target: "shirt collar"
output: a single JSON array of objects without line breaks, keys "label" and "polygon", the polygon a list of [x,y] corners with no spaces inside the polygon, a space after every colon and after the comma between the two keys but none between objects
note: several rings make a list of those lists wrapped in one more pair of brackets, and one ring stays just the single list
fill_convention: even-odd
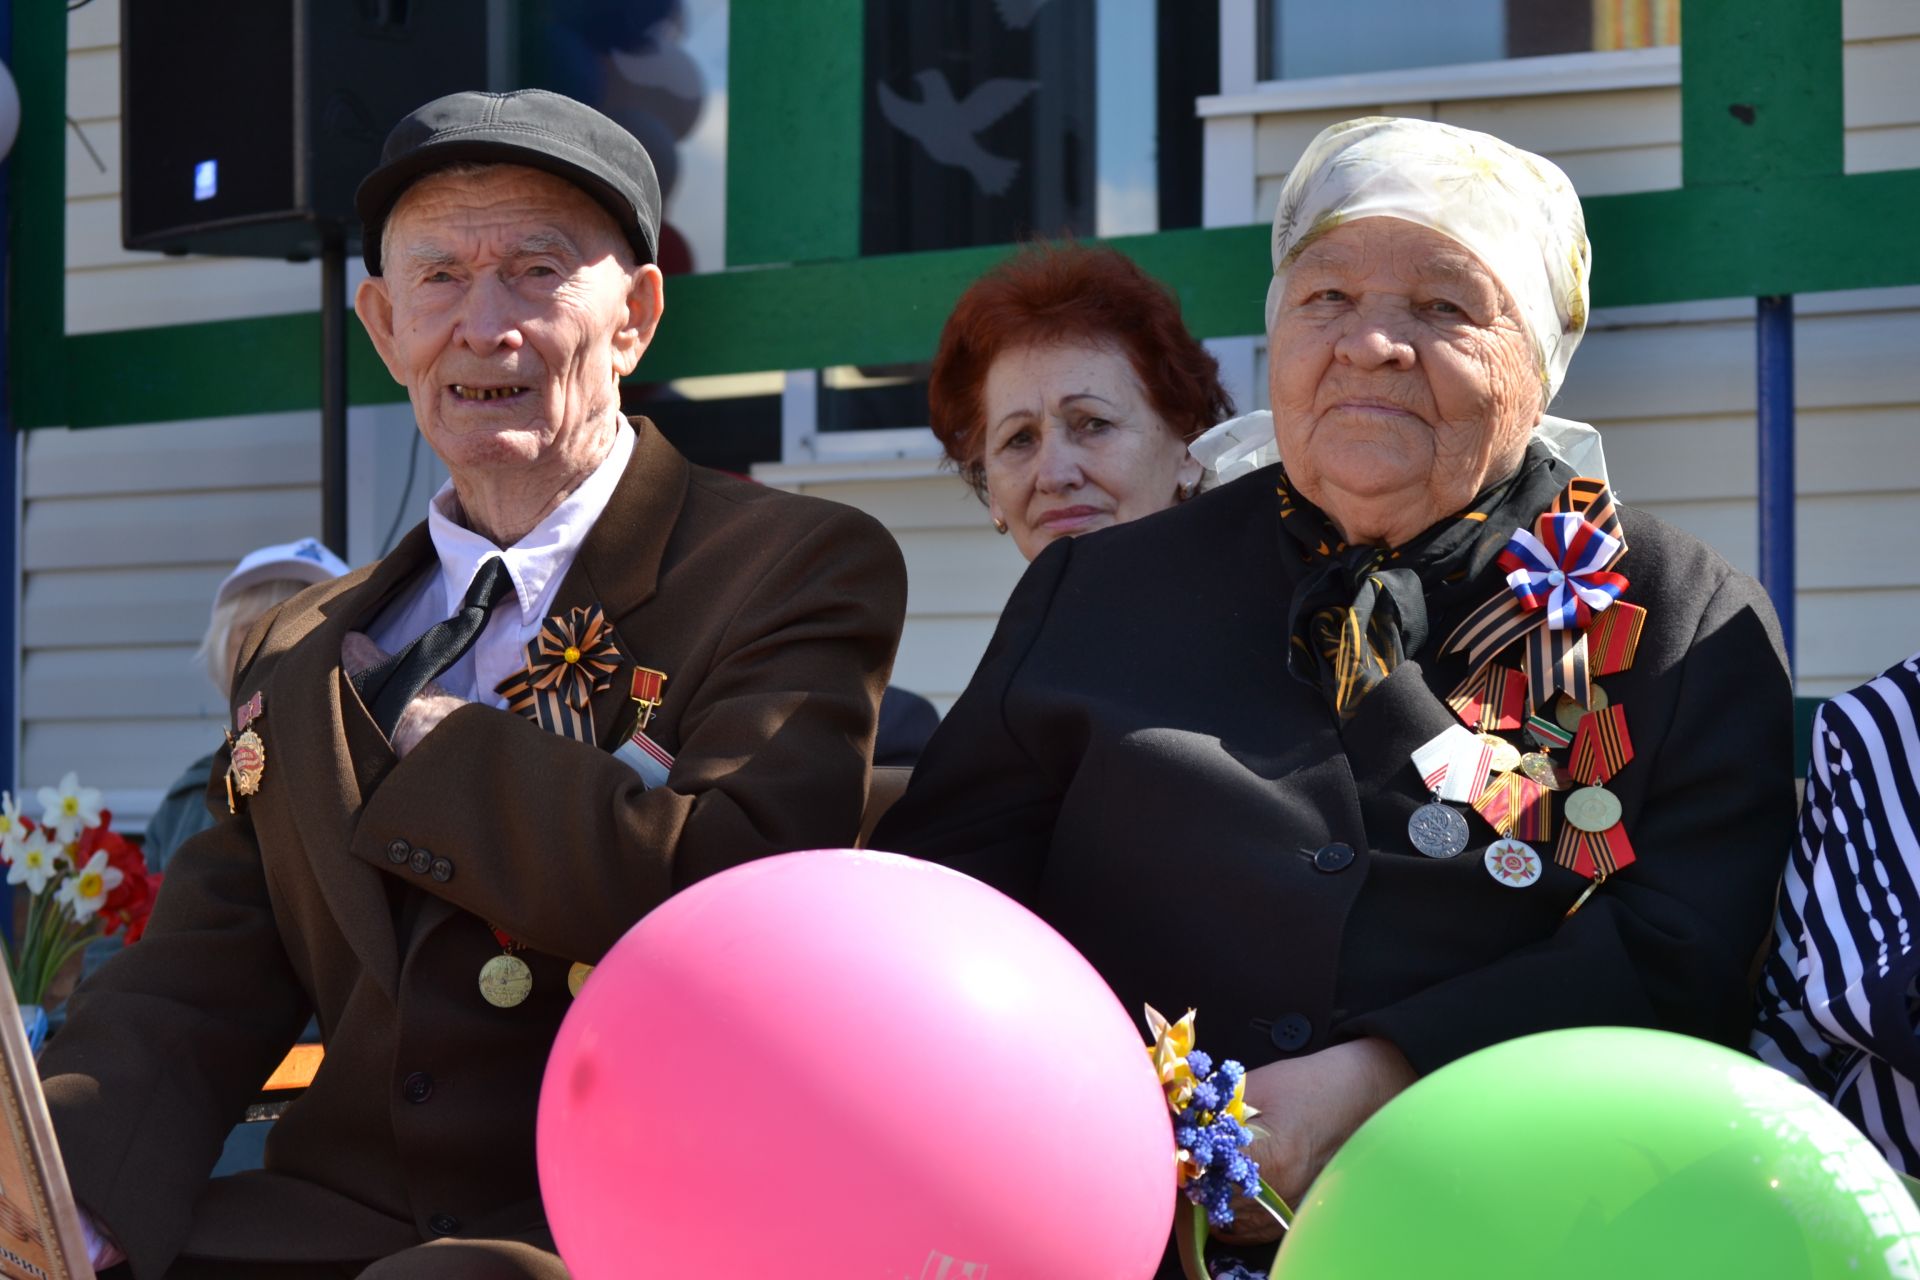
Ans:
[{"label": "shirt collar", "polygon": [[516,590],[521,621],[529,624],[539,615],[557,583],[571,565],[586,534],[602,514],[631,457],[637,435],[622,416],[611,448],[590,476],[524,537],[506,549],[458,523],[459,505],[451,479],[442,485],[429,504],[428,530],[440,564],[448,617],[458,610],[478,569],[491,555],[503,558]]}]

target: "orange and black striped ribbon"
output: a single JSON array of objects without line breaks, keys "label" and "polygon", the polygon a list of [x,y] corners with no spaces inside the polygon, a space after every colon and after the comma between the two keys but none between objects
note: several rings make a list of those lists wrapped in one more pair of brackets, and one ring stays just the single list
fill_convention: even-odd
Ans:
[{"label": "orange and black striped ribbon", "polygon": [[1522,726],[1526,708],[1527,682],[1523,672],[1509,667],[1490,663],[1476,671],[1448,696],[1448,704],[1468,727],[1487,732],[1519,730]]},{"label": "orange and black striped ribbon", "polygon": [[1568,697],[1585,707],[1592,699],[1591,674],[1586,636],[1581,633],[1542,626],[1526,635],[1523,653],[1527,681],[1533,706],[1545,708],[1552,704],[1558,692],[1564,691]]},{"label": "orange and black striped ribbon", "polygon": [[1624,706],[1615,705],[1587,713],[1580,721],[1570,753],[1569,772],[1579,781],[1588,785],[1598,785],[1608,781],[1633,758],[1634,753],[1627,727]]},{"label": "orange and black striped ribbon", "polygon": [[[1530,640],[1526,653],[1527,677],[1535,706],[1549,706],[1556,691],[1564,690],[1584,706],[1589,701],[1591,672],[1583,636],[1547,627],[1545,610],[1527,611],[1504,582],[1497,594],[1471,611],[1441,646],[1444,653],[1466,652],[1470,667],[1476,670],[1510,645],[1526,637]],[[1619,542],[1619,552],[1608,564],[1609,569],[1628,550],[1616,506],[1604,481],[1579,476],[1570,481],[1549,507],[1549,513],[1576,513]]]},{"label": "orange and black striped ribbon", "polygon": [[1563,825],[1560,838],[1555,848],[1554,859],[1556,863],[1590,879],[1604,878],[1617,872],[1632,863],[1636,856],[1622,824],[1618,823],[1604,832],[1588,832],[1575,827],[1571,823]]},{"label": "orange and black striped ribbon", "polygon": [[534,639],[527,644],[527,668],[496,685],[496,692],[506,699],[509,711],[525,715],[546,730],[587,743],[598,741],[590,697],[608,688],[621,660],[612,629],[598,605],[574,608],[565,616],[557,614],[547,619]]},{"label": "orange and black striped ribbon", "polygon": [[1646,609],[1620,600],[1597,615],[1585,633],[1591,671],[1595,678],[1627,671],[1634,663],[1646,616]]},{"label": "orange and black striped ribbon", "polygon": [[1498,833],[1532,843],[1548,840],[1552,829],[1550,790],[1520,773],[1510,772],[1491,780],[1471,805]]}]

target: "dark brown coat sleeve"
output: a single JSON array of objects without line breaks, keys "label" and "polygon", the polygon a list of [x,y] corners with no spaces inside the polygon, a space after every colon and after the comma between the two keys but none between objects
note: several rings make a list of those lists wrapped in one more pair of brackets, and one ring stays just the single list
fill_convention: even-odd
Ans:
[{"label": "dark brown coat sleeve", "polygon": [[717,641],[716,656],[681,718],[679,750],[669,785],[648,791],[628,766],[597,747],[557,737],[517,715],[483,705],[461,708],[441,723],[383,779],[369,800],[352,842],[354,856],[391,873],[384,849],[396,837],[432,849],[455,864],[446,883],[408,879],[545,953],[596,961],[632,923],[675,891],[711,873],[773,852],[854,843],[864,802],[879,699],[889,673],[904,611],[905,575],[898,548],[878,524],[858,512],[841,509],[800,536],[741,606]]},{"label": "dark brown coat sleeve", "polygon": [[[141,1280],[160,1275],[186,1239],[196,1198],[222,1150],[223,1139],[307,1022],[310,1008],[280,938],[251,824],[243,812],[186,842],[170,862],[153,916],[132,953],[118,955],[74,995],[67,1024],[50,1043],[39,1065],[62,1150],[86,1155],[66,1162],[76,1197],[116,1237]],[[214,760],[214,786],[220,787],[228,764],[225,749]]]}]

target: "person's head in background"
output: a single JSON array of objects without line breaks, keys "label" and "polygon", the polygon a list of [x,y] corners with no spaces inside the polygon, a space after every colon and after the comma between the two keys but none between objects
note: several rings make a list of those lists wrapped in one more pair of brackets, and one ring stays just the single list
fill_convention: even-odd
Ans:
[{"label": "person's head in background", "polygon": [[315,538],[260,548],[246,555],[219,585],[214,598],[209,624],[195,656],[222,697],[229,697],[239,647],[254,623],[276,606],[313,584],[345,574],[349,567]]},{"label": "person's head in background", "polygon": [[959,300],[944,329],[928,386],[932,427],[952,462],[986,505],[997,530],[1010,534],[1029,561],[1051,542],[1158,512],[1194,494],[1202,469],[1187,453],[1187,441],[1234,413],[1231,399],[1219,382],[1217,362],[1185,328],[1172,293],[1112,248],[1069,245],[1028,247],[975,282]]}]

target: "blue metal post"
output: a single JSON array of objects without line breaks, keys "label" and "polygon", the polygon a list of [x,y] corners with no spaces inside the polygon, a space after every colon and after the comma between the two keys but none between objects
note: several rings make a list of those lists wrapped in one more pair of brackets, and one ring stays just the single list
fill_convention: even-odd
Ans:
[{"label": "blue metal post", "polygon": [[[18,780],[15,753],[18,699],[15,680],[20,662],[16,608],[19,589],[19,487],[17,472],[18,448],[12,415],[7,357],[11,306],[11,252],[10,163],[0,162],[0,572],[6,575],[0,585],[0,643],[5,646],[5,667],[0,672],[0,788],[17,789]],[[10,69],[13,63],[12,38],[12,0],[0,0],[0,61]],[[5,909],[0,911],[0,931],[10,951],[13,940],[13,893],[4,894]]]},{"label": "blue metal post", "polygon": [[1759,574],[1778,615],[1790,667],[1795,659],[1795,547],[1794,312],[1791,294],[1758,298],[1757,323]]}]

